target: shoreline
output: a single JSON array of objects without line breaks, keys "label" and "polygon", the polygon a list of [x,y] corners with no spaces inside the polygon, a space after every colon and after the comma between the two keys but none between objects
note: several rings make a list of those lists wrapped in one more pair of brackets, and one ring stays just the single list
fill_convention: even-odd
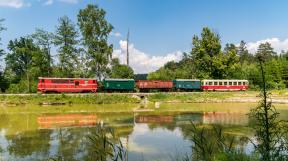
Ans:
[{"label": "shoreline", "polygon": [[[147,102],[175,103],[257,103],[260,101],[259,92],[255,91],[241,91],[237,92],[185,92],[155,93],[102,93],[90,94],[92,93],[84,94],[32,94],[0,94],[0,105],[14,105],[29,104],[48,105],[71,104],[113,104],[117,103],[123,104],[128,103],[141,104]],[[288,92],[284,91],[275,91],[271,93],[271,97],[272,103],[279,104],[288,104]]]}]

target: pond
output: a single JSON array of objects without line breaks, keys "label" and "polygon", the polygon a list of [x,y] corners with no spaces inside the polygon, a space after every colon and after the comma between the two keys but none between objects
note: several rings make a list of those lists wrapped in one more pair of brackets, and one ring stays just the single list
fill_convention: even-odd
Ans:
[{"label": "pond", "polygon": [[[123,144],[128,150],[128,157],[130,161],[155,160],[172,160],[180,155],[192,154],[191,147],[192,143],[189,137],[192,132],[188,129],[191,125],[191,121],[196,124],[200,123],[204,125],[220,124],[224,127],[225,132],[237,136],[244,136],[253,137],[253,131],[248,127],[249,121],[247,115],[249,109],[256,106],[256,104],[237,103],[239,104],[226,103],[205,104],[161,104],[155,108],[154,104],[144,108],[134,104],[120,105],[84,105],[62,106],[37,106],[27,105],[19,107],[0,107],[0,160],[46,160],[51,157],[61,156],[66,160],[88,160],[89,154],[93,151],[89,148],[88,135],[95,131],[95,127],[97,123],[113,128],[116,136],[121,140]],[[276,105],[282,119],[288,118],[288,105]],[[248,154],[251,150],[252,146],[247,142],[240,143]]]}]

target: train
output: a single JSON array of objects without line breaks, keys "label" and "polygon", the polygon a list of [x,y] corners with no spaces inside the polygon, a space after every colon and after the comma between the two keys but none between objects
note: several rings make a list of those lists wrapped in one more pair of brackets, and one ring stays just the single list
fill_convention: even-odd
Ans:
[{"label": "train", "polygon": [[43,93],[90,93],[103,92],[152,92],[156,91],[169,92],[178,91],[176,92],[187,91],[244,91],[249,88],[249,84],[248,80],[212,80],[186,79],[164,80],[145,80],[123,79],[105,79],[100,82],[93,78],[59,78],[39,77],[38,88],[38,92]]}]

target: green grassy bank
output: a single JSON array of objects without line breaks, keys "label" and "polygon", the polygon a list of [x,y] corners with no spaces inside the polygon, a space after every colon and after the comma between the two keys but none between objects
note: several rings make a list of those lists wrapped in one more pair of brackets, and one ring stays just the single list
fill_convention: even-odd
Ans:
[{"label": "green grassy bank", "polygon": [[[40,94],[36,94],[0,95],[0,104],[10,104],[14,105],[21,104],[35,104],[56,103],[71,104],[101,104],[134,103],[140,103],[141,101],[140,97],[136,97],[142,94],[112,93],[98,93],[96,94],[46,94],[44,95]],[[207,103],[236,102],[234,103],[245,102],[256,103],[260,99],[258,91],[240,91],[238,92],[203,92],[181,93],[174,92],[170,93],[157,93],[143,94],[149,102],[155,102],[178,103]],[[271,98],[279,103],[288,103],[288,91],[287,90],[283,91],[271,91]]]},{"label": "green grassy bank", "polygon": [[139,99],[131,96],[132,95],[128,95],[122,94],[124,95],[114,94],[89,94],[81,95],[77,94],[73,95],[61,94],[53,94],[49,95],[47,94],[45,95],[37,94],[35,95],[0,95],[0,102],[3,104],[38,104],[53,103],[58,104],[56,103],[71,104],[106,104],[127,103],[139,103],[140,101]]}]

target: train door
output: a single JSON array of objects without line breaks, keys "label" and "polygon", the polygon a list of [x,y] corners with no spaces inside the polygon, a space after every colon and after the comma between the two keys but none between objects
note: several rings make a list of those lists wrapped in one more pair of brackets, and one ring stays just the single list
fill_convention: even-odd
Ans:
[{"label": "train door", "polygon": [[41,90],[43,92],[45,89],[45,83],[44,79],[39,79],[38,88],[38,90]]},{"label": "train door", "polygon": [[74,80],[75,88],[76,93],[77,92],[81,92],[79,89],[80,82],[78,81],[80,80]]}]

